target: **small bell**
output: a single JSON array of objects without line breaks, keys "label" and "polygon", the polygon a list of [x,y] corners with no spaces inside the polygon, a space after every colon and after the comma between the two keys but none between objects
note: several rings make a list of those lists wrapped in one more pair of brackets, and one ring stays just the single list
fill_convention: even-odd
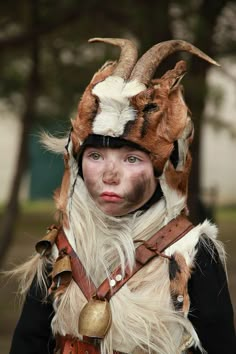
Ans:
[{"label": "small bell", "polygon": [[37,252],[38,253],[42,256],[41,257],[50,255],[52,247],[55,242],[58,233],[58,229],[56,228],[52,228],[52,229],[48,231],[48,232],[40,241],[36,243],[35,247]]},{"label": "small bell", "polygon": [[100,338],[100,339],[104,338],[110,327],[112,318],[111,312],[110,305],[107,300],[100,300],[93,297],[83,308],[80,314],[79,321],[79,333],[84,336],[95,338]]},{"label": "small bell", "polygon": [[65,285],[69,283],[71,281],[72,277],[72,271],[71,267],[70,258],[68,255],[64,255],[63,257],[58,258],[53,267],[52,274],[52,279],[55,284],[58,284],[59,280],[60,282],[60,286],[61,284]]}]

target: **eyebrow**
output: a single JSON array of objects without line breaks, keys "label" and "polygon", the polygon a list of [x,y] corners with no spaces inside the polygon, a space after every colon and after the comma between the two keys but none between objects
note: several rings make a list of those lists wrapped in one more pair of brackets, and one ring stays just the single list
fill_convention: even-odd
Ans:
[{"label": "eyebrow", "polygon": [[145,154],[147,154],[146,152],[142,150],[128,145],[123,145],[125,146],[117,147],[111,147],[95,146],[88,146],[87,145],[86,150],[92,151],[90,150],[105,150],[109,149],[114,150],[119,150],[126,149],[128,153],[129,152]]}]

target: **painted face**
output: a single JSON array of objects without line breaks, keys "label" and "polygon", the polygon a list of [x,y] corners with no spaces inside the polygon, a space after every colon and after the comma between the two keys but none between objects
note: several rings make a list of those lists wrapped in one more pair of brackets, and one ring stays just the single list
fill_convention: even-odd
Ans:
[{"label": "painted face", "polygon": [[85,184],[91,196],[95,202],[98,208],[106,214],[113,216],[121,216],[136,210],[147,202],[151,197],[156,189],[157,181],[154,176],[153,167],[149,157],[145,152],[129,147],[123,147],[118,149],[104,148],[99,148],[87,147],[84,152],[82,162],[83,175]]}]

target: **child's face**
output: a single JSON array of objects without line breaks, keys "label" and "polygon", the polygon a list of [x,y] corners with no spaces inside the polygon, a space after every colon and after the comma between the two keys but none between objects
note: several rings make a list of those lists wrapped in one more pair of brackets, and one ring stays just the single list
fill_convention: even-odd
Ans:
[{"label": "child's face", "polygon": [[98,208],[106,214],[113,216],[121,216],[136,210],[147,202],[151,197],[156,189],[157,181],[154,176],[153,167],[148,154],[140,150],[125,146],[119,149],[86,147],[83,155],[82,166],[84,181],[89,193],[95,202]]}]

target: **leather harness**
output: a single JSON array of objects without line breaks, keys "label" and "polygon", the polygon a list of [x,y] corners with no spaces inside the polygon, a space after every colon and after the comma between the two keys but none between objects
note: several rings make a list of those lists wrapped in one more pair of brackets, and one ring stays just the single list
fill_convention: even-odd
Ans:
[{"label": "leather harness", "polygon": [[[126,267],[124,276],[120,281],[114,282],[113,286],[111,286],[111,280],[117,278],[117,275],[121,275],[121,267],[119,266],[111,273],[110,278],[106,278],[97,289],[92,281],[92,280],[87,277],[86,272],[76,253],[71,246],[62,228],[59,230],[56,242],[59,251],[70,256],[72,272],[72,277],[88,300],[95,296],[99,299],[103,300],[105,299],[109,301],[114,294],[138,271],[156,256],[160,256],[172,259],[163,253],[164,250],[180,239],[190,231],[195,226],[184,215],[180,215],[172,220],[152,236],[148,241],[138,240],[134,241],[142,243],[136,248],[135,255],[136,263],[132,270]],[[74,339],[67,335],[59,339],[57,347],[61,347],[59,353],[64,354],[100,354],[100,347],[97,339],[95,340],[87,337],[82,340]]]}]

